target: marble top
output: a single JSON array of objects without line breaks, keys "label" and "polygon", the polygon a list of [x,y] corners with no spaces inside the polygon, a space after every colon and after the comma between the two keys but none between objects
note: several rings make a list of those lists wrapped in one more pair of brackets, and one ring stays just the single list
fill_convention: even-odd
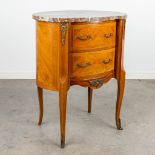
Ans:
[{"label": "marble top", "polygon": [[128,16],[124,13],[108,11],[97,11],[79,10],[68,10],[64,11],[54,11],[42,12],[34,13],[32,18],[38,21],[53,22],[98,22],[110,20],[120,19],[124,19]]}]

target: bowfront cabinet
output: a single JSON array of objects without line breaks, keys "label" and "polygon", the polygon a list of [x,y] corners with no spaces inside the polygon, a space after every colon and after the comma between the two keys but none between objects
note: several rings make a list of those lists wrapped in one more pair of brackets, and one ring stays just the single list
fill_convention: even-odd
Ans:
[{"label": "bowfront cabinet", "polygon": [[93,90],[101,87],[104,83],[108,82],[112,78],[116,78],[118,85],[118,92],[116,104],[116,111],[115,116],[117,129],[121,129],[120,111],[122,102],[125,82],[125,73],[123,65],[123,50],[126,14],[115,12],[93,11],[56,11],[54,12],[43,12],[34,14],[33,17],[36,21],[36,62],[37,66],[36,75],[36,81],[38,89],[38,93],[40,112],[38,125],[41,125],[43,116],[43,89],[59,91],[60,122],[61,144],[62,149],[65,145],[65,130],[66,118],[67,96],[67,92],[72,85],[79,85],[88,88],[88,112],[91,113],[92,98]]}]

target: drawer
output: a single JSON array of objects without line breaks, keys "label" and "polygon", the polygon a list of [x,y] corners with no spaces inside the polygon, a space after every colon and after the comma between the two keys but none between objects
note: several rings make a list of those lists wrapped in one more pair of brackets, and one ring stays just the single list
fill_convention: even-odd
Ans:
[{"label": "drawer", "polygon": [[109,71],[113,71],[114,69],[115,51],[114,47],[113,49],[99,51],[95,52],[91,52],[75,53],[69,53],[71,54],[70,59],[71,59],[70,72],[70,76],[73,77],[88,77],[94,75],[101,74]]},{"label": "drawer", "polygon": [[88,50],[101,49],[107,49],[114,48],[115,46],[116,28],[116,22],[114,21],[112,21],[110,22],[86,24],[78,24],[72,25],[72,51],[75,52]]}]

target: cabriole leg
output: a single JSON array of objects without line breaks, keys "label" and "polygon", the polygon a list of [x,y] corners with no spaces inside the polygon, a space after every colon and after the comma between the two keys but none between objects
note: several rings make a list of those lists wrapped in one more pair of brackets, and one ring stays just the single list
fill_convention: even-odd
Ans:
[{"label": "cabriole leg", "polygon": [[125,72],[122,72],[121,75],[121,77],[117,80],[118,86],[117,98],[116,107],[116,115],[115,113],[116,125],[118,130],[122,130],[123,128],[121,126],[120,112],[122,103],[123,96],[124,92],[125,80]]}]

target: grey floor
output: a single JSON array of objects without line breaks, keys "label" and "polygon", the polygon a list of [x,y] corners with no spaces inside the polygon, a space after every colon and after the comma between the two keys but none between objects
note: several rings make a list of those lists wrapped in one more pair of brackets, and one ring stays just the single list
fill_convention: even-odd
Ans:
[{"label": "grey floor", "polygon": [[58,93],[56,92],[44,91],[44,103],[45,111],[43,123],[41,127],[37,127],[38,113],[38,102],[36,88],[34,80],[0,80],[0,155],[57,155],[61,154],[66,155],[155,155],[155,80],[127,80],[122,110],[122,125],[124,129],[123,131],[116,130],[114,119],[115,104],[117,88],[116,81],[113,80],[100,89],[94,91],[93,100],[93,110],[91,114],[87,114],[87,89],[78,86],[74,86],[69,90],[68,101],[67,119],[66,144],[65,149],[60,149],[59,144],[59,122]]}]

